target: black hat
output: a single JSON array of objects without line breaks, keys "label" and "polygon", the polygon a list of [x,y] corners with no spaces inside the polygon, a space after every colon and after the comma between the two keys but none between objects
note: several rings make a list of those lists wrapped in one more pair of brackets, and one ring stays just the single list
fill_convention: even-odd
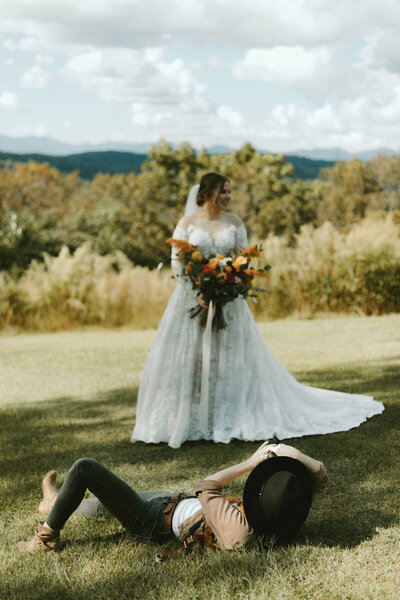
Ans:
[{"label": "black hat", "polygon": [[243,495],[244,510],[249,523],[256,533],[263,535],[274,536],[281,542],[286,540],[293,536],[305,521],[311,506],[312,494],[312,486],[310,476],[305,466],[299,461],[290,457],[279,457],[275,455],[257,465],[250,474],[245,485]]}]

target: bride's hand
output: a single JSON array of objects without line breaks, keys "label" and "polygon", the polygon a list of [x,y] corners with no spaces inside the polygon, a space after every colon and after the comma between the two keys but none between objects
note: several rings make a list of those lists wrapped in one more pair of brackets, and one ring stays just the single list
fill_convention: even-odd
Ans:
[{"label": "bride's hand", "polygon": [[203,295],[201,292],[196,296],[196,300],[201,307],[206,309],[208,308],[208,304],[205,300]]}]

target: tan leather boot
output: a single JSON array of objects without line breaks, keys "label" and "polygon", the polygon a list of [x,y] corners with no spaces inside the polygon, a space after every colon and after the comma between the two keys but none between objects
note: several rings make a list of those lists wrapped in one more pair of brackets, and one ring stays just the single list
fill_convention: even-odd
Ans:
[{"label": "tan leather boot", "polygon": [[50,470],[45,476],[42,484],[43,500],[39,503],[38,508],[38,512],[42,514],[48,515],[50,513],[58,494],[58,492],[54,484],[56,480],[57,474],[55,470]]},{"label": "tan leather boot", "polygon": [[51,550],[56,551],[61,548],[60,531],[51,529],[51,528],[44,525],[44,522],[40,522],[37,527],[34,537],[30,540],[25,542],[21,541],[17,543],[18,549],[22,552],[26,552],[47,551]]}]

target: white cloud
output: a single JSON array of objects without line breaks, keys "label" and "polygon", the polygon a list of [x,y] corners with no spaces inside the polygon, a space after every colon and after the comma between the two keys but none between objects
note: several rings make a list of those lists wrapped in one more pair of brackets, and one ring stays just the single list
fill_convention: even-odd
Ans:
[{"label": "white cloud", "polygon": [[162,59],[162,51],[158,49],[149,49],[144,53],[131,49],[103,49],[75,56],[67,62],[64,72],[67,76],[75,80],[83,87],[93,89],[97,92],[102,100],[109,101],[144,103],[169,106],[183,102],[199,105],[205,104],[202,95],[205,88],[194,76],[181,59],[176,59],[168,62]]},{"label": "white cloud", "polygon": [[242,143],[242,118],[239,112],[228,106],[217,106],[207,105],[197,108],[193,106],[183,104],[179,106],[161,107],[153,107],[143,104],[132,104],[132,132],[137,140],[155,142],[161,138],[165,138],[172,142],[177,143],[188,141],[197,147],[207,146],[218,143],[225,139],[229,140],[229,144],[236,145]]},{"label": "white cloud", "polygon": [[24,73],[21,78],[21,86],[26,88],[37,89],[43,88],[47,86],[50,77],[49,73],[44,70],[39,66],[35,65],[29,70]]},{"label": "white cloud", "polygon": [[3,133],[12,137],[46,137],[49,133],[48,127],[42,122],[30,126],[18,125],[13,125],[8,127]]},{"label": "white cloud", "polygon": [[288,151],[301,148],[330,147],[341,147],[351,151],[357,151],[384,146],[388,146],[395,149],[399,148],[400,130],[400,85],[393,90],[391,99],[383,90],[373,91],[369,97],[364,98],[360,97],[346,100],[337,107],[329,103],[313,109],[309,109],[292,104],[276,106],[264,123],[264,129],[260,128],[259,143],[263,147],[268,144],[272,147]]},{"label": "white cloud", "polygon": [[10,110],[14,110],[17,109],[19,104],[17,95],[13,92],[10,92],[6,91],[1,94],[0,95],[0,107],[6,109]]},{"label": "white cloud", "polygon": [[241,115],[239,111],[232,108],[232,107],[226,105],[222,105],[218,107],[216,112],[217,116],[224,122],[234,125],[241,125],[243,120]]},{"label": "white cloud", "polygon": [[18,50],[18,44],[12,39],[6,38],[8,39],[4,39],[2,43],[2,47],[10,51],[14,51]]},{"label": "white cloud", "polygon": [[400,73],[400,53],[399,30],[392,28],[383,29],[379,28],[367,37],[368,43],[362,52],[362,56],[366,64],[373,68],[381,69],[395,73]]},{"label": "white cloud", "polygon": [[[398,41],[400,14],[398,0],[364,0],[358,3],[347,0],[253,0],[145,0],[72,0],[0,0],[3,65],[15,63],[22,88],[44,88],[54,76],[62,85],[67,79],[73,104],[79,108],[83,88],[95,92],[92,131],[104,138],[131,126],[130,136],[146,141],[157,141],[161,136],[175,142],[186,139],[197,145],[220,143],[235,145],[249,140],[261,148],[290,150],[297,146],[340,145],[348,149],[376,144],[397,146],[400,133],[399,127],[400,49]],[[29,128],[29,118],[41,122],[44,132],[53,86],[43,95],[42,110],[33,105],[24,125]],[[117,102],[130,108],[130,123],[126,123],[126,110],[112,122],[112,107],[103,103]],[[0,105],[10,108],[18,108],[18,97],[10,91],[0,95]],[[7,80],[11,69],[2,68],[4,89],[14,89],[15,78]],[[253,91],[264,95],[269,114],[261,115],[262,100],[248,98]],[[110,122],[94,123],[103,110],[110,118]],[[26,105],[29,92],[21,88],[19,103]],[[241,91],[237,81],[231,84],[232,77],[245,82]],[[86,136],[86,122],[78,134]],[[87,94],[83,103],[86,110],[90,98]],[[21,77],[21,64],[26,71]]]},{"label": "white cloud", "polygon": [[190,139],[201,145],[206,144],[207,137],[221,135],[229,127],[241,125],[242,117],[238,110],[228,105],[216,105],[205,98],[206,87],[202,85],[181,59],[166,61],[162,48],[152,48],[143,52],[132,49],[110,49],[98,50],[73,57],[66,63],[65,74],[86,88],[93,89],[104,102],[129,102],[131,106],[131,116],[132,132],[136,139],[152,141],[165,137],[174,142]]},{"label": "white cloud", "polygon": [[55,57],[48,54],[43,54],[39,53],[34,56],[34,60],[35,64],[40,65],[49,65],[55,62]]},{"label": "white cloud", "polygon": [[243,48],[274,47],[278,45],[303,46],[309,47],[335,44],[342,40],[351,39],[357,30],[358,35],[364,36],[378,25],[384,28],[391,27],[395,30],[400,26],[400,13],[397,0],[366,0],[350,3],[346,0],[291,0],[254,0],[247,2],[240,0],[171,0],[167,3],[163,0],[56,0],[43,0],[39,3],[34,0],[0,0],[1,17],[0,30],[34,39],[42,48],[47,44],[64,49],[76,47],[105,47],[120,46],[135,48],[158,45],[180,39],[185,39],[196,44],[212,44]]},{"label": "white cloud", "polygon": [[247,51],[243,60],[234,61],[232,69],[234,76],[240,79],[251,79],[269,82],[287,83],[291,84],[297,81],[302,81],[311,79],[322,69],[328,65],[331,59],[332,51],[325,47],[320,48],[306,49],[300,46],[277,46],[274,48],[254,48]]},{"label": "white cloud", "polygon": [[234,61],[231,66],[233,76],[240,80],[249,80],[280,84],[296,91],[316,106],[321,106],[330,101],[339,102],[357,97],[369,98],[374,92],[378,79],[380,87],[379,94],[385,93],[390,96],[391,90],[400,83],[400,44],[396,43],[394,33],[387,38],[379,31],[368,38],[368,43],[361,51],[359,57],[350,63],[337,61],[337,48],[324,46],[307,49],[300,46],[290,47],[277,46],[276,48],[256,48],[248,50],[243,59]]},{"label": "white cloud", "polygon": [[0,66],[11,67],[14,65],[15,65],[15,59],[13,58],[3,58],[5,59],[0,59]]}]

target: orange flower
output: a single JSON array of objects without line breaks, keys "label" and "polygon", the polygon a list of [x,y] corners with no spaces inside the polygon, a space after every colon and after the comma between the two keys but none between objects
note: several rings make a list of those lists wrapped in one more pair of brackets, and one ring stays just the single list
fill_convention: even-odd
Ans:
[{"label": "orange flower", "polygon": [[232,265],[234,269],[239,270],[241,266],[246,265],[248,264],[248,260],[243,256],[240,255],[236,257],[237,258],[233,261]]},{"label": "orange flower", "polygon": [[216,254],[216,258],[220,260],[224,259],[224,255],[220,254]]},{"label": "orange flower", "polygon": [[198,262],[202,262],[203,260],[203,256],[201,252],[195,249],[192,245],[192,248],[194,248],[194,251],[193,251],[191,256],[192,260]]},{"label": "orange flower", "polygon": [[243,273],[248,277],[253,278],[256,272],[256,270],[254,269],[244,269],[244,270],[240,272]]},{"label": "orange flower", "polygon": [[218,273],[216,277],[217,281],[222,282],[227,280],[227,276],[226,273],[222,272],[220,273]]},{"label": "orange flower", "polygon": [[187,275],[188,274],[192,272],[193,267],[194,263],[191,261],[190,260],[186,266],[186,267],[185,271]]},{"label": "orange flower", "polygon": [[260,252],[257,250],[256,246],[252,245],[254,246],[250,246],[243,250],[241,253],[243,256],[254,257],[258,257],[260,256]]},{"label": "orange flower", "polygon": [[225,273],[231,273],[232,271],[232,267],[228,265],[227,264],[224,268]]},{"label": "orange flower", "polygon": [[206,265],[202,265],[202,269],[203,273],[208,274],[209,274],[213,273],[214,269],[209,265],[208,264]]},{"label": "orange flower", "polygon": [[170,246],[174,245],[175,247],[184,251],[192,252],[196,250],[196,248],[191,244],[185,240],[176,239],[172,238],[168,238],[166,241]]},{"label": "orange flower", "polygon": [[208,266],[212,267],[213,271],[214,270],[218,269],[219,265],[219,260],[216,256],[216,258],[213,258],[209,259],[208,264]]}]

